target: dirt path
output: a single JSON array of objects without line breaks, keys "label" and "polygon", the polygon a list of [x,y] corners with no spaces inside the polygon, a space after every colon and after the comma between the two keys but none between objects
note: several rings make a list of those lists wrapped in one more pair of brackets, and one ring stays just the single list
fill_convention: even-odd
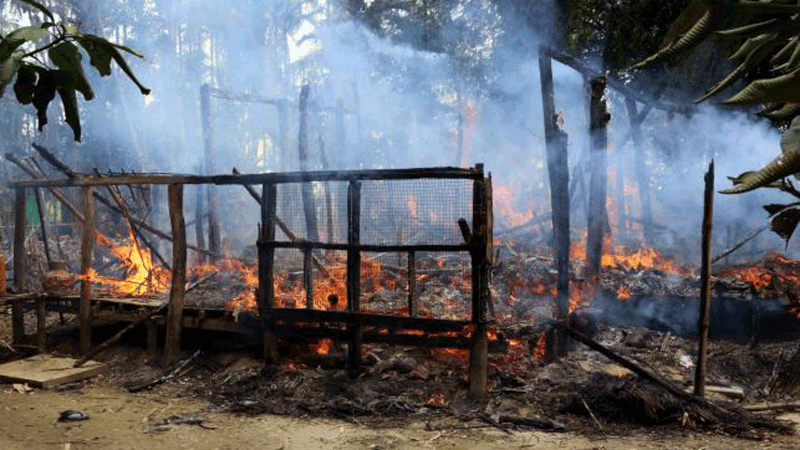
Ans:
[{"label": "dirt path", "polygon": [[[29,393],[17,393],[11,386],[5,385],[0,388],[0,448],[8,450],[57,449],[234,449],[247,448],[283,450],[300,449],[451,449],[548,449],[555,448],[571,450],[614,449],[701,449],[751,450],[755,448],[772,449],[796,449],[800,444],[798,436],[782,436],[758,442],[746,441],[723,436],[687,434],[644,429],[629,436],[617,437],[598,435],[591,438],[570,433],[551,433],[519,431],[510,436],[496,429],[449,430],[427,431],[424,423],[416,423],[406,427],[377,429],[341,421],[316,419],[301,419],[268,415],[250,417],[208,412],[208,404],[194,399],[169,397],[159,392],[131,394],[123,390],[100,385],[87,387],[81,392],[55,392],[36,390]],[[160,421],[173,415],[202,417],[205,428],[191,424],[154,426]],[[82,422],[60,423],[56,421],[59,411],[69,408],[77,409],[90,415],[90,419]]]}]

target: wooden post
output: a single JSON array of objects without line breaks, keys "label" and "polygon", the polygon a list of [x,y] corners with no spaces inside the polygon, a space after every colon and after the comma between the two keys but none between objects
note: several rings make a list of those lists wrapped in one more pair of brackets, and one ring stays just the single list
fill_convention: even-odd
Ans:
[{"label": "wooden post", "polygon": [[[347,280],[347,297],[348,311],[353,314],[359,313],[360,307],[360,251],[359,247],[360,241],[360,234],[361,182],[356,180],[350,180],[348,187],[348,200],[347,204],[348,222]],[[353,378],[358,376],[360,369],[360,355],[362,336],[361,327],[358,321],[348,323],[348,332],[349,340],[348,345],[347,366],[348,374]]]},{"label": "wooden post", "polygon": [[164,352],[161,364],[165,366],[171,364],[180,351],[180,341],[181,335],[185,292],[187,259],[185,224],[183,213],[183,184],[169,184],[168,189],[169,213],[173,240],[173,263],[172,278],[167,316]]},{"label": "wooden post", "polygon": [[81,355],[87,354],[91,347],[92,325],[91,298],[91,291],[92,283],[88,279],[92,264],[93,254],[94,228],[95,219],[94,186],[86,186],[83,191],[84,195],[83,201],[84,205],[83,218],[84,216],[81,250],[81,274],[83,278],[80,285],[79,323],[80,331],[79,346]]},{"label": "wooden post", "polygon": [[[207,84],[203,84],[200,89],[200,101],[204,147],[205,175],[213,175],[215,172],[215,160],[213,146],[213,123],[211,115],[211,99],[210,86]],[[218,211],[218,202],[216,186],[210,183],[207,187],[208,213],[208,240],[209,250],[216,255],[220,255],[220,235]]]},{"label": "wooden post", "polygon": [[261,205],[261,227],[258,246],[259,252],[259,271],[258,304],[259,318],[263,326],[263,344],[264,358],[271,363],[278,363],[277,340],[273,330],[272,309],[274,305],[274,248],[275,235],[277,190],[275,184],[265,183],[262,188]]},{"label": "wooden post", "polygon": [[314,308],[313,300],[313,279],[312,256],[313,249],[310,247],[303,248],[303,281],[306,292],[306,306],[309,310]]},{"label": "wooden post", "polygon": [[47,353],[46,317],[47,313],[46,306],[46,298],[40,298],[36,300],[37,329],[37,348],[40,354]]},{"label": "wooden post", "polygon": [[[487,322],[488,276],[489,272],[488,237],[488,215],[486,198],[490,194],[485,188],[485,181],[483,177],[473,182],[473,221],[471,258],[472,272],[472,344],[469,363],[469,382],[468,395],[472,400],[479,401],[485,400],[487,393],[488,347]],[[476,168],[483,175],[483,169],[482,164],[477,164]]]},{"label": "wooden post", "polygon": [[[308,133],[307,129],[308,115],[308,110],[307,106],[310,89],[308,85],[304,85],[301,89],[299,104],[299,125],[298,150],[300,170],[304,172],[309,170],[308,145]],[[307,239],[313,242],[319,242],[316,212],[316,208],[312,183],[306,180],[301,185],[303,203],[306,223]]]},{"label": "wooden post", "polygon": [[[15,229],[13,266],[14,286],[18,293],[24,292],[27,284],[27,274],[25,244],[26,220],[26,192],[25,188],[15,188]],[[16,301],[12,303],[12,325],[13,339],[14,343],[19,344],[23,342],[25,337],[24,318],[24,310],[23,306],[20,302]]]},{"label": "wooden post", "polygon": [[[206,247],[204,233],[204,229],[203,225],[204,215],[203,190],[205,189],[205,185],[197,185],[196,188],[195,226],[196,242],[197,247],[203,249]],[[198,264],[204,264],[206,260],[206,255],[198,252],[197,257]]]},{"label": "wooden post", "polygon": [[712,160],[705,175],[704,208],[702,228],[702,250],[701,273],[700,311],[698,325],[698,355],[694,383],[694,394],[700,397],[704,396],[706,372],[706,363],[708,339],[708,331],[710,319],[711,285],[711,272],[710,274],[713,215],[714,173],[714,164]]},{"label": "wooden post", "polygon": [[408,309],[410,317],[417,317],[418,308],[416,296],[416,260],[414,251],[410,251],[408,254],[407,270],[408,284]]},{"label": "wooden post", "polygon": [[603,248],[604,232],[607,225],[606,200],[607,182],[607,125],[610,120],[610,114],[608,113],[604,96],[606,81],[604,77],[598,77],[590,80],[591,95],[590,100],[590,137],[591,141],[590,154],[591,179],[590,183],[587,249],[586,278],[592,280],[599,276]]},{"label": "wooden post", "polygon": [[[556,319],[565,322],[568,314],[569,292],[570,203],[569,192],[569,178],[567,134],[560,130],[556,120],[551,59],[546,49],[540,47],[539,62],[545,135],[546,154],[550,184],[552,219],[554,233],[553,252],[555,256],[557,275]],[[563,332],[556,331],[548,342],[548,359],[565,355],[568,350],[568,340]]]},{"label": "wooden post", "polygon": [[636,101],[630,97],[626,97],[626,107],[630,122],[632,139],[634,144],[636,170],[635,171],[639,188],[642,225],[644,234],[645,242],[651,246],[654,242],[651,206],[650,197],[650,191],[649,172],[646,164],[645,151],[643,145],[644,142],[641,130],[641,124],[644,119],[644,114],[638,113],[637,108]]},{"label": "wooden post", "polygon": [[47,236],[47,225],[45,216],[43,211],[41,190],[36,187],[35,192],[38,215],[40,220],[41,231],[47,264],[49,269],[52,260],[48,241]]}]

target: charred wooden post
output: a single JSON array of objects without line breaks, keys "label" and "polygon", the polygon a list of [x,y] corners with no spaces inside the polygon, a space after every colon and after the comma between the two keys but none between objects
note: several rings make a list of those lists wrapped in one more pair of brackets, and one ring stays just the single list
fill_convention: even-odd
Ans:
[{"label": "charred wooden post", "polygon": [[[359,313],[360,307],[360,274],[361,258],[359,246],[360,238],[361,182],[357,180],[350,180],[348,187],[348,199],[347,204],[348,226],[347,275],[347,301],[348,311],[353,314]],[[356,321],[348,323],[348,343],[347,366],[348,374],[353,378],[358,376],[361,364],[360,355],[362,340],[361,324]]]},{"label": "charred wooden post", "polygon": [[262,188],[261,205],[261,226],[258,247],[259,251],[258,260],[258,274],[259,278],[258,295],[258,306],[259,318],[263,326],[263,347],[265,359],[270,363],[278,363],[277,338],[274,332],[274,324],[272,310],[275,306],[274,289],[274,257],[275,249],[274,245],[275,237],[277,189],[274,183],[265,183]]},{"label": "charred wooden post", "polygon": [[92,328],[91,293],[92,282],[89,279],[92,264],[95,216],[94,186],[86,186],[83,191],[84,195],[83,201],[84,205],[83,218],[84,216],[81,249],[81,274],[79,315],[79,346],[81,356],[89,352],[91,344]]},{"label": "charred wooden post", "polygon": [[[555,110],[551,59],[545,48],[540,48],[539,59],[547,161],[550,184],[552,219],[554,233],[553,252],[555,256],[557,274],[557,290],[556,313],[557,320],[565,321],[568,314],[569,290],[570,207],[567,135],[559,127]],[[555,332],[552,339],[548,339],[549,351],[548,359],[566,354],[568,350],[568,342],[563,332]]]},{"label": "charred wooden post", "polygon": [[[304,85],[301,89],[299,104],[299,123],[298,152],[300,167],[300,171],[305,172],[309,170],[308,146],[308,132],[307,128],[308,116],[308,100],[310,89],[308,85]],[[313,186],[309,180],[301,184],[302,195],[306,226],[306,236],[308,240],[315,242],[319,241],[315,202],[314,197]]]},{"label": "charred wooden post", "polygon": [[187,257],[185,223],[183,212],[183,184],[169,184],[168,191],[169,213],[173,239],[173,263],[172,278],[166,324],[166,332],[163,358],[161,362],[163,366],[171,364],[180,351],[180,342],[182,327],[186,279]]},{"label": "charred wooden post", "polygon": [[698,324],[698,357],[696,367],[694,383],[694,394],[699,397],[703,397],[705,391],[706,363],[708,339],[708,332],[710,320],[711,285],[711,256],[713,213],[714,173],[714,164],[713,159],[705,175],[704,210],[702,228],[702,250],[701,273],[700,312]]},{"label": "charred wooden post", "polygon": [[[472,399],[478,401],[484,400],[487,394],[488,346],[487,323],[487,311],[489,263],[488,244],[489,235],[488,224],[489,218],[486,199],[489,194],[483,176],[473,182],[473,226],[471,243],[472,289],[472,344],[470,354],[468,395]],[[478,164],[476,168],[482,174],[483,168],[482,164]]]},{"label": "charred wooden post", "polygon": [[586,277],[594,280],[600,273],[604,234],[607,224],[606,199],[607,183],[607,127],[610,117],[604,97],[606,82],[605,77],[598,77],[590,80],[590,138],[591,142],[590,155],[591,176],[589,198]]},{"label": "charred wooden post", "polygon": [[37,349],[39,353],[46,353],[47,351],[46,319],[47,314],[46,305],[46,299],[42,298],[36,299],[37,334]]},{"label": "charred wooden post", "polygon": [[[14,278],[14,286],[17,292],[21,293],[25,291],[27,283],[27,274],[25,245],[26,219],[25,213],[26,201],[26,188],[15,188],[15,227],[14,250],[13,272]],[[12,323],[13,341],[17,344],[21,344],[25,338],[24,317],[24,309],[21,303],[16,301],[12,303]]]},{"label": "charred wooden post", "polygon": [[[203,190],[205,186],[199,184],[196,188],[195,225],[194,223],[195,228],[196,242],[197,247],[203,249],[206,247],[205,240],[203,223],[204,215]],[[197,256],[197,260],[199,264],[204,264],[206,259],[204,254],[200,253]]]},{"label": "charred wooden post", "polygon": [[408,309],[410,317],[416,317],[418,308],[416,296],[416,252],[410,251],[408,254],[407,270],[408,284]]},{"label": "charred wooden post", "polygon": [[625,103],[630,122],[631,134],[634,143],[636,174],[639,190],[642,223],[645,241],[648,244],[652,245],[654,240],[650,196],[650,186],[648,169],[646,163],[645,152],[643,146],[644,142],[641,129],[641,124],[650,108],[645,108],[641,114],[637,111],[636,101],[632,98],[626,97]]},{"label": "charred wooden post", "polygon": [[[210,175],[215,173],[215,162],[213,146],[213,126],[211,114],[211,97],[210,86],[207,84],[202,84],[200,91],[200,102],[202,122],[204,147],[205,175]],[[216,255],[220,255],[220,234],[216,185],[210,184],[207,187],[208,213],[208,240],[209,250]]]},{"label": "charred wooden post", "polygon": [[303,278],[304,288],[306,292],[306,307],[311,310],[314,306],[313,278],[312,257],[313,247],[307,247],[303,249]]},{"label": "charred wooden post", "polygon": [[47,222],[43,211],[41,190],[37,187],[35,191],[37,210],[40,221],[41,231],[42,237],[45,253],[47,263],[49,268],[51,264],[52,260],[50,251],[49,244],[47,237]]},{"label": "charred wooden post", "polygon": [[[333,200],[329,182],[324,182],[323,186],[324,188],[325,201],[327,237],[329,243],[333,243],[335,239],[333,213]],[[319,138],[320,159],[323,170],[329,170],[330,166],[326,154],[324,142],[320,133]],[[342,107],[340,103],[338,107]]]}]

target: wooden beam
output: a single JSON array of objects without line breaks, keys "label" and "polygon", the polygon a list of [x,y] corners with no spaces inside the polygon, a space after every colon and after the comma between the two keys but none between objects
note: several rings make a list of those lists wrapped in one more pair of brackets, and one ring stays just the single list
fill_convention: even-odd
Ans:
[{"label": "wooden beam", "polygon": [[88,278],[92,266],[93,252],[95,215],[94,186],[85,186],[83,192],[83,197],[84,209],[83,214],[84,218],[81,247],[81,271],[82,279],[80,285],[79,324],[80,330],[79,346],[81,356],[89,352],[91,346],[92,330],[91,293],[92,283]]},{"label": "wooden beam", "polygon": [[187,257],[185,226],[183,211],[183,185],[175,184],[168,187],[169,213],[173,239],[173,267],[166,327],[165,347],[163,357],[161,362],[163,366],[171,364],[180,351],[180,341],[182,324],[186,279]]},{"label": "wooden beam", "polygon": [[711,258],[713,215],[714,178],[714,164],[712,160],[705,175],[704,208],[702,228],[702,254],[700,279],[701,283],[699,316],[698,323],[698,354],[694,382],[694,394],[699,397],[703,397],[705,390],[706,365],[708,338],[708,332],[710,320],[711,285]]},{"label": "wooden beam", "polygon": [[[26,281],[27,275],[25,242],[26,222],[26,188],[15,188],[15,229],[13,266],[14,286],[18,294],[25,292],[27,283]],[[12,302],[12,322],[13,342],[17,344],[23,343],[25,337],[24,316],[24,307],[18,302]]]},{"label": "wooden beam", "polygon": [[408,254],[407,273],[408,281],[408,309],[410,317],[416,317],[418,312],[418,304],[416,296],[416,252],[410,251]]}]

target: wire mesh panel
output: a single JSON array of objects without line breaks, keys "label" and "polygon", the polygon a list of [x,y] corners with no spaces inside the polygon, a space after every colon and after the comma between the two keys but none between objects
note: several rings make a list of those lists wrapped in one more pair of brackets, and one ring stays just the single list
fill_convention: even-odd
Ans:
[{"label": "wire mesh panel", "polygon": [[[472,191],[473,181],[469,179],[435,179],[391,180],[365,180],[361,182],[360,231],[360,245],[456,245],[464,243],[457,221],[462,218],[472,227]],[[339,244],[347,243],[347,182],[335,181],[312,181],[303,183],[283,183],[278,185],[278,216],[296,238],[320,242]],[[283,231],[276,234],[276,241],[289,241],[294,240]],[[317,235],[309,237],[309,231]]]}]

